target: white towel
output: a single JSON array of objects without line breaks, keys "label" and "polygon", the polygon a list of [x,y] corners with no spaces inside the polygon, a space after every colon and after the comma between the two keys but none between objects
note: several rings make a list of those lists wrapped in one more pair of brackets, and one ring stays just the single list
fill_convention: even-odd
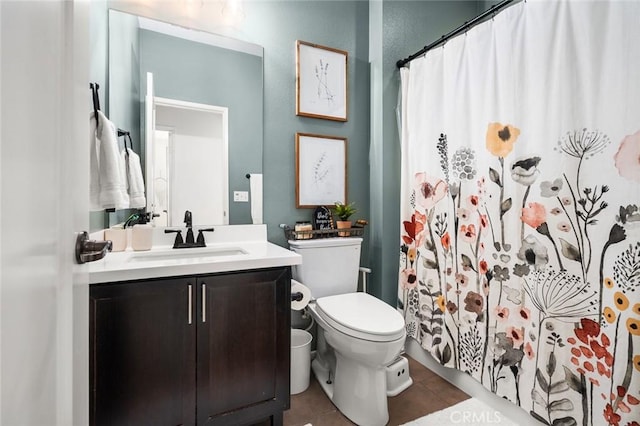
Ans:
[{"label": "white towel", "polygon": [[91,131],[90,138],[91,151],[90,156],[90,198],[92,211],[112,208],[119,209],[129,208],[129,201],[125,185],[124,166],[119,155],[116,128],[101,111],[98,111],[98,120],[97,124],[93,112],[90,117],[90,127]]},{"label": "white towel", "polygon": [[122,162],[125,164],[125,173],[127,185],[127,191],[129,198],[129,207],[138,209],[146,207],[145,189],[144,184],[141,167],[140,158],[132,149],[128,149],[128,156],[125,148],[121,153]]},{"label": "white towel", "polygon": [[251,215],[253,224],[263,224],[263,174],[250,174],[250,188],[251,210]]}]

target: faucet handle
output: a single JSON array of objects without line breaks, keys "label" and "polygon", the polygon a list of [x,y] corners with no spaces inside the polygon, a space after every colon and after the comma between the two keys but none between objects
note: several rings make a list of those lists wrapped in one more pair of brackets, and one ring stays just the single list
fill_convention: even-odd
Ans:
[{"label": "faucet handle", "polygon": [[176,235],[173,248],[180,248],[178,247],[184,244],[184,242],[181,234],[181,230],[166,229],[165,228],[164,233],[168,234],[169,233],[174,233],[178,234]]},{"label": "faucet handle", "polygon": [[205,246],[205,239],[203,233],[204,232],[213,232],[215,231],[213,227],[209,228],[200,229],[198,230],[198,234],[196,244],[199,245],[203,247]]}]

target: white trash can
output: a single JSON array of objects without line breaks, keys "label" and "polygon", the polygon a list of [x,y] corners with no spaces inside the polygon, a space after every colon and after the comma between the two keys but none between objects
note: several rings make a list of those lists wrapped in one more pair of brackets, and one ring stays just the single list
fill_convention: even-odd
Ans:
[{"label": "white trash can", "polygon": [[310,353],[311,347],[312,336],[308,331],[297,329],[291,329],[291,358],[290,381],[290,394],[297,394],[305,391],[309,385],[311,365]]}]

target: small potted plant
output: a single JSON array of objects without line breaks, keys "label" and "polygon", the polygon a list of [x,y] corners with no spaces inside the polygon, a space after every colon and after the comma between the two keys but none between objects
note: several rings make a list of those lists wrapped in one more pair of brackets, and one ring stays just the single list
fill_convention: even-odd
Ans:
[{"label": "small potted plant", "polygon": [[[353,202],[348,204],[344,204],[340,202],[336,202],[333,210],[334,210],[336,217],[336,227],[339,229],[348,229],[352,227],[352,223],[349,219],[356,211],[356,209]],[[349,236],[351,232],[339,232],[338,235],[341,236]]]}]

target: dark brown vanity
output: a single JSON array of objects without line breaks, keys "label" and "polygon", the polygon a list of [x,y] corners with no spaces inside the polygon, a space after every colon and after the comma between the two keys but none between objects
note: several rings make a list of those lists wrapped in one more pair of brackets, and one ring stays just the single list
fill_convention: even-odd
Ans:
[{"label": "dark brown vanity", "polygon": [[290,266],[261,269],[94,284],[90,288],[90,424],[94,426],[109,425],[247,425],[261,424],[282,425],[283,411],[289,408],[290,366]]}]

